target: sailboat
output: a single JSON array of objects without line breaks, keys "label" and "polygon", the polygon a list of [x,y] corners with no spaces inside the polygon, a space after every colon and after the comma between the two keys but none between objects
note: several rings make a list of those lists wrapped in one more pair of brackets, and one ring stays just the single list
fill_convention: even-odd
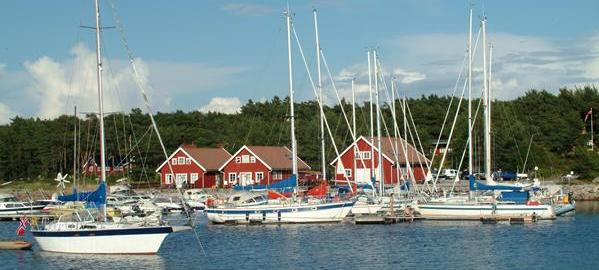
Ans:
[{"label": "sailboat", "polygon": [[[469,176],[470,186],[470,192],[474,195],[473,198],[467,197],[444,198],[443,200],[429,201],[417,204],[416,209],[423,217],[437,219],[478,219],[491,216],[500,218],[520,216],[535,217],[539,219],[553,219],[557,216],[552,205],[542,204],[537,201],[529,200],[529,191],[520,186],[497,185],[493,179],[491,168],[491,108],[490,79],[487,78],[489,66],[487,62],[486,18],[482,19],[481,24],[483,39],[483,76],[484,93],[483,98],[484,118],[485,156],[485,174],[486,184],[476,181],[472,175]],[[471,78],[472,62],[471,58],[472,50],[471,42],[472,24],[472,10],[470,10],[469,53],[469,74],[468,79],[470,84]],[[471,115],[469,115],[469,141],[472,135],[471,127]],[[492,196],[479,196],[483,192],[491,192]],[[492,50],[488,53],[492,55]]]},{"label": "sailboat", "polygon": [[106,195],[107,191],[106,177],[105,148],[102,76],[102,68],[100,30],[100,12],[98,0],[95,0],[97,70],[99,107],[100,141],[101,173],[100,183],[95,191],[89,192],[75,192],[65,197],[73,197],[77,200],[85,201],[90,205],[100,206],[103,211],[99,213],[89,209],[85,209],[61,216],[55,221],[40,225],[31,231],[35,240],[43,251],[66,253],[102,254],[153,254],[157,253],[166,236],[174,230],[171,226],[163,225],[158,221],[159,225],[137,225],[117,223],[108,220],[106,212]]},{"label": "sailboat", "polygon": [[[270,201],[262,203],[268,199],[261,197],[249,196],[248,202],[243,202],[239,205],[235,205],[231,206],[227,205],[206,209],[205,211],[210,222],[215,223],[272,223],[276,224],[285,223],[322,223],[341,222],[348,214],[354,205],[354,201],[330,202],[323,202],[319,200],[309,200],[305,203],[295,195],[291,200],[280,200],[277,202]],[[298,189],[297,184],[298,171],[297,167],[297,143],[295,137],[294,101],[292,61],[291,52],[291,16],[288,10],[286,14],[287,34],[288,56],[289,80],[290,102],[290,117],[292,153],[292,175],[290,180],[296,184],[294,192],[297,196]],[[261,203],[256,203],[258,199]]]}]

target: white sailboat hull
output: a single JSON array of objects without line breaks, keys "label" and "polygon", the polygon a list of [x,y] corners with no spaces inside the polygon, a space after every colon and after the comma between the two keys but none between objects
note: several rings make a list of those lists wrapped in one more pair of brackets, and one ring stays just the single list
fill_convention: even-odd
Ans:
[{"label": "white sailboat hull", "polygon": [[97,230],[59,231],[52,231],[32,230],[33,235],[41,250],[50,252],[94,254],[156,254],[168,233],[172,232],[172,228],[168,226],[146,228],[142,227],[117,229]]},{"label": "white sailboat hull", "polygon": [[375,214],[383,209],[383,204],[379,203],[372,203],[359,201],[357,202],[356,202],[351,210],[351,213],[355,215],[370,215]]},{"label": "white sailboat hull", "polygon": [[491,204],[419,204],[414,206],[422,217],[432,219],[464,220],[471,219],[479,219],[486,216],[509,217],[530,216],[535,215],[540,219],[554,219],[556,216],[553,207],[549,205],[527,205],[499,204],[495,205]]},{"label": "white sailboat hull", "polygon": [[259,223],[324,223],[341,222],[348,214],[352,208],[353,202],[336,203],[291,205],[266,205],[249,207],[216,208],[206,209],[208,219],[213,223],[219,224],[228,223],[236,223],[245,224],[254,222]]}]

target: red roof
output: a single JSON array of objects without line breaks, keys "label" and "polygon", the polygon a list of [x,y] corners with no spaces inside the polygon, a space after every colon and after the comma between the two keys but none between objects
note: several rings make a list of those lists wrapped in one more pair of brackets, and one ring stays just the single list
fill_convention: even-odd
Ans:
[{"label": "red roof", "polygon": [[[245,146],[260,159],[273,169],[292,169],[292,153],[287,147],[281,146]],[[298,157],[298,171],[310,170],[310,166]]]},{"label": "red roof", "polygon": [[182,145],[181,148],[186,152],[196,161],[208,171],[218,171],[221,166],[231,157],[231,154],[227,152],[224,148],[202,148],[196,147],[192,145]]},{"label": "red roof", "polygon": [[[395,154],[394,150],[397,144],[398,152],[398,160],[400,164],[406,164],[406,142],[403,138],[385,137],[381,137],[381,143],[382,153],[389,157],[392,160],[396,162]],[[407,160],[412,164],[424,164],[430,161],[425,155],[416,149],[411,144],[407,143]],[[364,137],[368,142],[373,142],[375,150],[378,148],[378,142],[376,137],[371,141],[371,137]]]}]

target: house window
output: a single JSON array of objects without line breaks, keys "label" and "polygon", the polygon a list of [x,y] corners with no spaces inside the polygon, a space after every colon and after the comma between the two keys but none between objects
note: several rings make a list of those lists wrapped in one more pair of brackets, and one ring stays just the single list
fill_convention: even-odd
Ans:
[{"label": "house window", "polygon": [[360,151],[355,153],[355,159],[371,160],[371,153],[368,151]]},{"label": "house window", "polygon": [[198,180],[198,173],[191,173],[190,175],[192,185],[194,183]]},{"label": "house window", "polygon": [[189,165],[191,164],[191,158],[186,158],[186,164]]},{"label": "house window", "polygon": [[165,180],[165,184],[169,185],[172,184],[172,174],[167,174]]},{"label": "house window", "polygon": [[250,161],[250,156],[248,155],[243,155],[242,158],[242,163],[249,163]]},{"label": "house window", "polygon": [[273,178],[274,180],[278,180],[282,179],[282,172],[280,171],[274,171],[272,172]]},{"label": "house window", "polygon": [[228,176],[229,183],[232,185],[236,183],[237,178],[237,174],[235,173],[229,173]]},{"label": "house window", "polygon": [[177,165],[177,158],[173,158],[172,161],[172,165]]},{"label": "house window", "polygon": [[256,172],[256,182],[261,182],[262,179],[263,181],[264,176],[263,172]]},{"label": "house window", "polygon": [[178,160],[178,164],[183,165],[185,164],[185,157],[179,157]]},{"label": "house window", "polygon": [[346,177],[350,177],[352,176],[352,172],[351,169],[345,169],[344,172],[345,170],[345,175]]},{"label": "house window", "polygon": [[254,156],[250,156],[250,163],[255,163],[256,162],[256,158]]},{"label": "house window", "polygon": [[241,159],[242,161],[241,156],[240,158],[239,156],[235,158],[235,162],[237,163],[241,163]]}]

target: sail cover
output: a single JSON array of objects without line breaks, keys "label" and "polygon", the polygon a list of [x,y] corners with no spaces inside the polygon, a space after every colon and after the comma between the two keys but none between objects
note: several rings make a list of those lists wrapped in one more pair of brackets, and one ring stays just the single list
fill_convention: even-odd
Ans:
[{"label": "sail cover", "polygon": [[273,190],[277,191],[281,193],[285,193],[292,192],[297,185],[297,175],[292,175],[288,178],[280,181],[269,185],[257,185],[239,186],[241,185],[234,186],[234,189],[238,191],[250,191],[269,190]]},{"label": "sail cover", "polygon": [[87,192],[79,192],[73,187],[73,193],[68,195],[58,196],[58,200],[65,202],[72,201],[79,201],[86,202],[88,206],[93,206],[97,207],[105,204],[106,200],[106,182],[101,182],[95,191]]},{"label": "sail cover", "polygon": [[522,186],[497,185],[491,185],[485,184],[475,180],[474,176],[470,175],[469,178],[470,185],[470,189],[471,191],[482,190],[506,190],[517,191],[522,190]]}]

